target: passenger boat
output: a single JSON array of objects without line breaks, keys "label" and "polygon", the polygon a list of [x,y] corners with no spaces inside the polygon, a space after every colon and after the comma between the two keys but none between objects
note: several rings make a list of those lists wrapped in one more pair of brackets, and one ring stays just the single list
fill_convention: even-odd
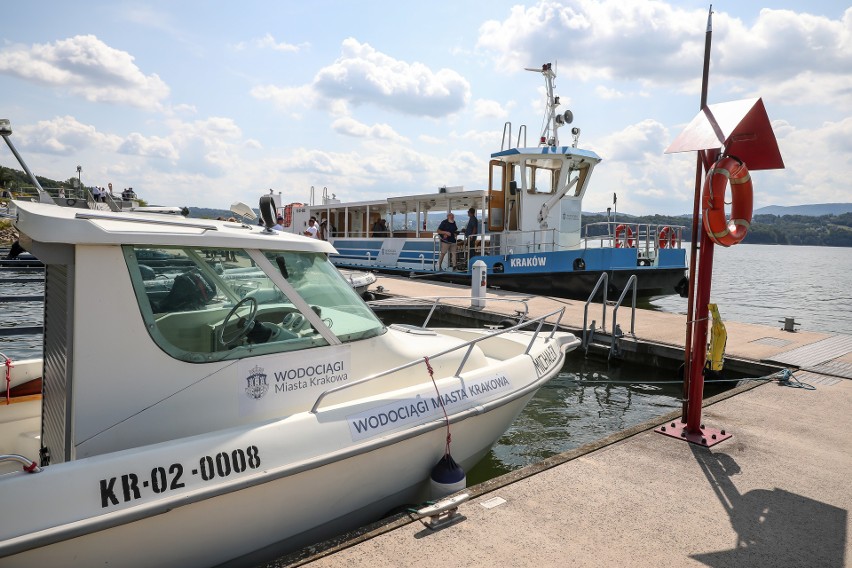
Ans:
[{"label": "passenger boat", "polygon": [[[448,454],[465,469],[482,458],[541,386],[557,374],[578,339],[556,329],[561,311],[500,330],[383,325],[327,258],[336,251],[328,242],[275,232],[271,207],[266,226],[178,218],[153,214],[90,211],[47,203],[18,202],[16,225],[24,245],[45,263],[44,360],[5,361],[6,383],[0,394],[0,516],[0,566],[210,566],[233,561],[257,562],[378,518],[394,507],[427,499],[431,468]],[[207,253],[224,250],[250,276],[228,278]]]},{"label": "passenger boat", "polygon": [[[504,124],[502,149],[490,156],[487,190],[466,191],[460,187],[440,187],[436,192],[370,201],[344,202],[324,194],[320,204],[280,204],[287,228],[301,235],[311,217],[328,225],[328,239],[338,251],[330,257],[336,266],[419,276],[460,283],[470,283],[474,261],[485,262],[488,285],[521,292],[586,299],[603,272],[612,287],[621,292],[632,276],[636,275],[638,296],[670,295],[685,284],[686,257],[682,227],[609,221],[581,227],[582,202],[595,167],[602,159],[594,152],[578,148],[580,128],[572,128],[573,143],[569,146],[560,145],[557,129],[572,122],[572,111],[556,112],[560,102],[554,91],[555,70],[548,64],[533,70],[544,75],[547,93],[547,119],[537,147],[526,147],[526,126],[520,126],[516,145],[512,146],[511,123]],[[448,212],[455,212],[459,230],[465,227],[471,207],[475,212],[481,229],[475,239],[460,239],[456,266],[439,265],[440,243],[435,229]],[[370,229],[380,217],[388,223],[389,230],[378,235]]]}]

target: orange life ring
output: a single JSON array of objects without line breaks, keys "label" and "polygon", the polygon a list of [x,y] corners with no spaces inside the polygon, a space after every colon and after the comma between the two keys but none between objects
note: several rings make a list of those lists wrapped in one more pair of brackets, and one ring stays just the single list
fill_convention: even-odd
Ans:
[{"label": "orange life ring", "polygon": [[[749,172],[745,164],[731,157],[726,156],[717,161],[710,169],[707,174],[702,194],[703,224],[708,236],[714,243],[727,247],[741,242],[748,232],[753,214],[753,188]],[[725,209],[725,194],[729,181],[731,186],[731,218],[726,220]]]},{"label": "orange life ring", "polygon": [[634,245],[633,232],[630,226],[621,224],[616,227],[614,240],[616,248],[633,248]]},{"label": "orange life ring", "polygon": [[675,248],[677,245],[677,235],[675,230],[668,226],[664,226],[659,232],[658,243],[658,247],[662,249],[665,248]]}]

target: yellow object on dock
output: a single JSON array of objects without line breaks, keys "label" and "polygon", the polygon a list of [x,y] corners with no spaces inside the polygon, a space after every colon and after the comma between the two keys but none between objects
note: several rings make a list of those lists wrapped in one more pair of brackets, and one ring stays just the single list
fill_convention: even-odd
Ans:
[{"label": "yellow object on dock", "polygon": [[727,331],[721,317],[716,304],[710,303],[708,307],[712,318],[712,322],[709,345],[707,353],[707,359],[706,366],[709,370],[718,372],[723,370],[725,349],[727,340]]}]

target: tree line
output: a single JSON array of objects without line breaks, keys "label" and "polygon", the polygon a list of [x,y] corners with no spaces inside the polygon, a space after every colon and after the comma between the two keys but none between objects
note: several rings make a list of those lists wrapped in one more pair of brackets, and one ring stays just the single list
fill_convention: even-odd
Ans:
[{"label": "tree line", "polygon": [[[852,247],[852,212],[838,215],[827,215],[817,216],[760,214],[753,217],[751,225],[745,238],[742,242],[748,244],[763,244],[821,246]],[[639,216],[619,215],[618,221],[633,224],[644,224],[678,226],[684,226],[684,240],[690,240],[692,232],[692,219],[681,216],[667,216],[663,215]],[[607,221],[606,215],[584,214],[582,220],[584,226]],[[589,235],[604,234],[606,230],[603,226],[588,228]]]}]

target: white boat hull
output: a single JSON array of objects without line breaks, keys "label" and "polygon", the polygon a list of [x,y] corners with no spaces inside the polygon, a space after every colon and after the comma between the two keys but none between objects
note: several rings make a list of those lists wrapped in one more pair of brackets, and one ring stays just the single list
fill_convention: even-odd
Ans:
[{"label": "white boat hull", "polygon": [[[320,409],[317,414],[303,413],[252,427],[244,427],[53,465],[36,474],[17,473],[0,477],[5,516],[17,521],[3,526],[0,550],[2,566],[54,565],[59,566],[209,566],[251,555],[252,562],[267,559],[378,518],[394,506],[426,500],[430,470],[442,456],[447,432],[443,414],[393,428],[376,429],[373,435],[353,442],[355,418],[412,400],[424,400],[435,387],[429,379],[417,386]],[[529,355],[518,355],[502,362],[498,379],[492,367],[437,381],[442,394],[465,390],[483,395],[448,407],[454,459],[467,469],[479,461],[504,432],[539,387],[560,370],[566,350],[576,347],[576,337],[561,333],[551,341],[546,373],[537,372],[534,360],[548,349],[539,341]]]}]

